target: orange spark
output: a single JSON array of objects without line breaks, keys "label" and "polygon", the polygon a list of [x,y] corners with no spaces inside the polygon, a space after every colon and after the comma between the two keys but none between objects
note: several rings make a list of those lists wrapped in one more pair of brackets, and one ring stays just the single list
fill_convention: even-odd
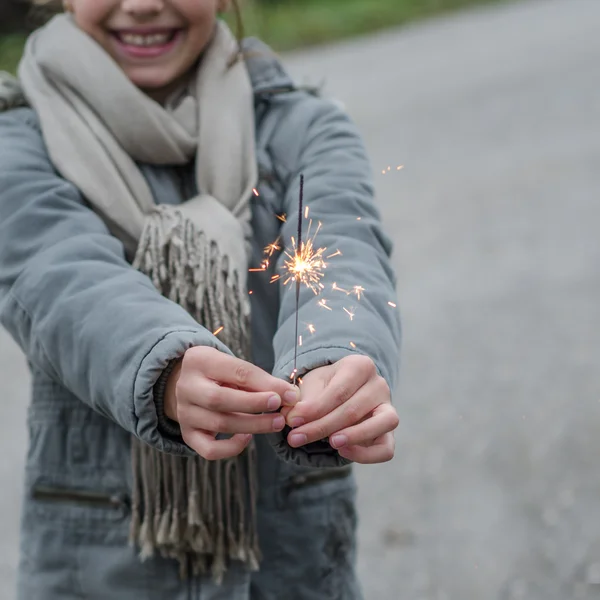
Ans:
[{"label": "orange spark", "polygon": [[305,208],[304,214],[304,218],[307,219],[309,214],[309,208],[311,207],[307,206]]},{"label": "orange spark", "polygon": [[327,302],[326,299],[322,299],[318,301],[318,305],[330,311],[332,311],[332,308],[327,305],[326,302]]},{"label": "orange spark", "polygon": [[350,342],[350,346],[353,348],[356,348],[356,345],[352,342]]},{"label": "orange spark", "polygon": [[316,330],[314,325],[313,324],[309,324],[308,327],[309,332],[312,334],[314,334]]},{"label": "orange spark", "polygon": [[222,326],[213,332],[214,337],[215,336],[216,336],[221,332],[224,330],[224,326]]},{"label": "orange spark", "polygon": [[259,195],[259,193],[257,189],[256,188],[252,188],[254,189],[252,190],[255,196],[258,197]]},{"label": "orange spark", "polygon": [[361,298],[362,293],[365,291],[365,288],[359,285],[355,286],[354,285],[352,293],[356,295],[358,300],[362,299]]},{"label": "orange spark", "polygon": [[338,249],[337,251],[325,258],[329,259],[336,256],[342,255],[341,251]]},{"label": "orange spark", "polygon": [[332,290],[337,291],[339,291],[347,294],[347,296],[349,292],[346,290],[338,286],[337,283],[334,282],[332,285]]},{"label": "orange spark", "polygon": [[355,315],[354,313],[347,309],[348,308],[343,307],[343,309],[349,316],[351,321],[352,321]]},{"label": "orange spark", "polygon": [[302,346],[302,335],[300,335],[299,338],[298,343],[299,341],[299,346]]},{"label": "orange spark", "polygon": [[285,285],[293,281],[298,282],[308,287],[316,296],[321,288],[320,281],[324,275],[323,271],[327,267],[322,254],[327,250],[323,247],[315,250],[314,241],[321,227],[321,222],[313,236],[302,243],[299,249],[294,237],[291,238],[293,251],[285,251],[286,260],[283,267],[286,273]]},{"label": "orange spark", "polygon": [[281,238],[277,238],[275,241],[267,245],[264,249],[264,254],[265,254],[270,257],[276,252],[282,249],[279,245],[280,239]]},{"label": "orange spark", "polygon": [[276,215],[276,218],[281,221],[281,222],[286,223],[287,219],[287,217],[285,213],[280,214],[282,215]]}]

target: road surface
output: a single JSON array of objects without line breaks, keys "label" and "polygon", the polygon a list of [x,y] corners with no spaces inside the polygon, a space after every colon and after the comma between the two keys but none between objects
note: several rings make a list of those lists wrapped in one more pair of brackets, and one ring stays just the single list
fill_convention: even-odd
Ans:
[{"label": "road surface", "polygon": [[[403,377],[397,397],[402,416],[396,461],[382,466],[360,468],[361,542],[360,567],[368,600],[589,600],[600,598],[600,239],[600,2],[596,0],[533,0],[471,11],[335,46],[290,55],[286,58],[301,82],[327,82],[327,90],[342,101],[363,130],[376,168],[380,201],[387,227],[394,237],[404,326]],[[23,359],[4,333],[0,333],[0,600],[11,600],[16,560],[18,512],[28,383]]]}]

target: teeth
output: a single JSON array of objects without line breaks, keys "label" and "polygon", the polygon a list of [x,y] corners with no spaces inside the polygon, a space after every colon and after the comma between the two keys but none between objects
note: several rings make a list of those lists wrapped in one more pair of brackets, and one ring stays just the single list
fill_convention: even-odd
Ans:
[{"label": "teeth", "polygon": [[129,45],[145,47],[163,45],[167,43],[171,36],[168,34],[153,34],[149,35],[129,34],[121,34],[120,37],[123,42]]}]

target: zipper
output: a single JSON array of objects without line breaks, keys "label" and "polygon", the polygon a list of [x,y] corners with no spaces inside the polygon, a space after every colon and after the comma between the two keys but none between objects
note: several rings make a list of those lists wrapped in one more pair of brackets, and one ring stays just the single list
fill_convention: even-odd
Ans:
[{"label": "zipper", "polygon": [[328,481],[343,479],[349,476],[352,472],[352,465],[345,465],[347,466],[330,469],[326,469],[295,475],[289,479],[285,486],[288,491]]},{"label": "zipper", "polygon": [[127,496],[116,494],[106,494],[80,490],[72,490],[68,489],[39,486],[33,489],[32,495],[35,500],[61,502],[71,502],[99,508],[129,509],[129,502]]}]

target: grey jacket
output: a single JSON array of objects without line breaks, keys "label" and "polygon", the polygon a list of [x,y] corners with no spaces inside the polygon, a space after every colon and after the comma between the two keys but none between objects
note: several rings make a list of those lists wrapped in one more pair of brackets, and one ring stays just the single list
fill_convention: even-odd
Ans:
[{"label": "grey jacket", "polygon": [[[355,486],[350,467],[317,470],[289,450],[283,438],[272,440],[285,460],[280,460],[269,441],[258,435],[260,492],[258,517],[263,559],[260,572],[250,574],[234,564],[220,588],[204,578],[180,581],[176,564],[158,557],[141,562],[127,543],[130,479],[129,439],[131,434],[168,453],[190,453],[178,435],[161,429],[155,396],[156,384],[168,364],[194,345],[220,346],[218,340],[178,306],[158,294],[148,279],[129,266],[121,243],[112,237],[77,189],[57,175],[47,155],[35,113],[26,107],[0,113],[0,320],[27,355],[32,375],[32,398],[28,418],[30,440],[24,490],[18,599],[26,600],[111,599],[118,600],[164,599],[353,600],[362,597],[355,573]],[[387,304],[394,301],[394,281],[389,259],[391,249],[374,204],[370,169],[360,137],[346,115],[333,103],[296,88],[272,54],[254,40],[248,64],[255,91],[260,194],[252,200],[254,239],[250,266],[261,264],[264,246],[279,237],[286,242],[294,233],[293,218],[283,224],[278,215],[295,213],[299,173],[306,174],[305,200],[313,217],[323,222],[322,243],[342,253],[331,260],[325,283],[348,289],[360,284],[366,290],[361,300],[336,291],[325,294],[332,311],[321,308],[310,291],[301,293],[300,323],[314,325],[315,335],[305,334],[298,360],[301,373],[359,352],[371,356],[392,388],[396,376],[400,332],[397,312]],[[270,284],[270,273],[251,273],[254,363],[285,378],[291,373],[294,347],[294,290]],[[192,170],[140,165],[158,203],[178,203],[195,193]],[[318,444],[312,448],[318,455],[334,451]],[[352,322],[343,308],[356,312]]]}]

